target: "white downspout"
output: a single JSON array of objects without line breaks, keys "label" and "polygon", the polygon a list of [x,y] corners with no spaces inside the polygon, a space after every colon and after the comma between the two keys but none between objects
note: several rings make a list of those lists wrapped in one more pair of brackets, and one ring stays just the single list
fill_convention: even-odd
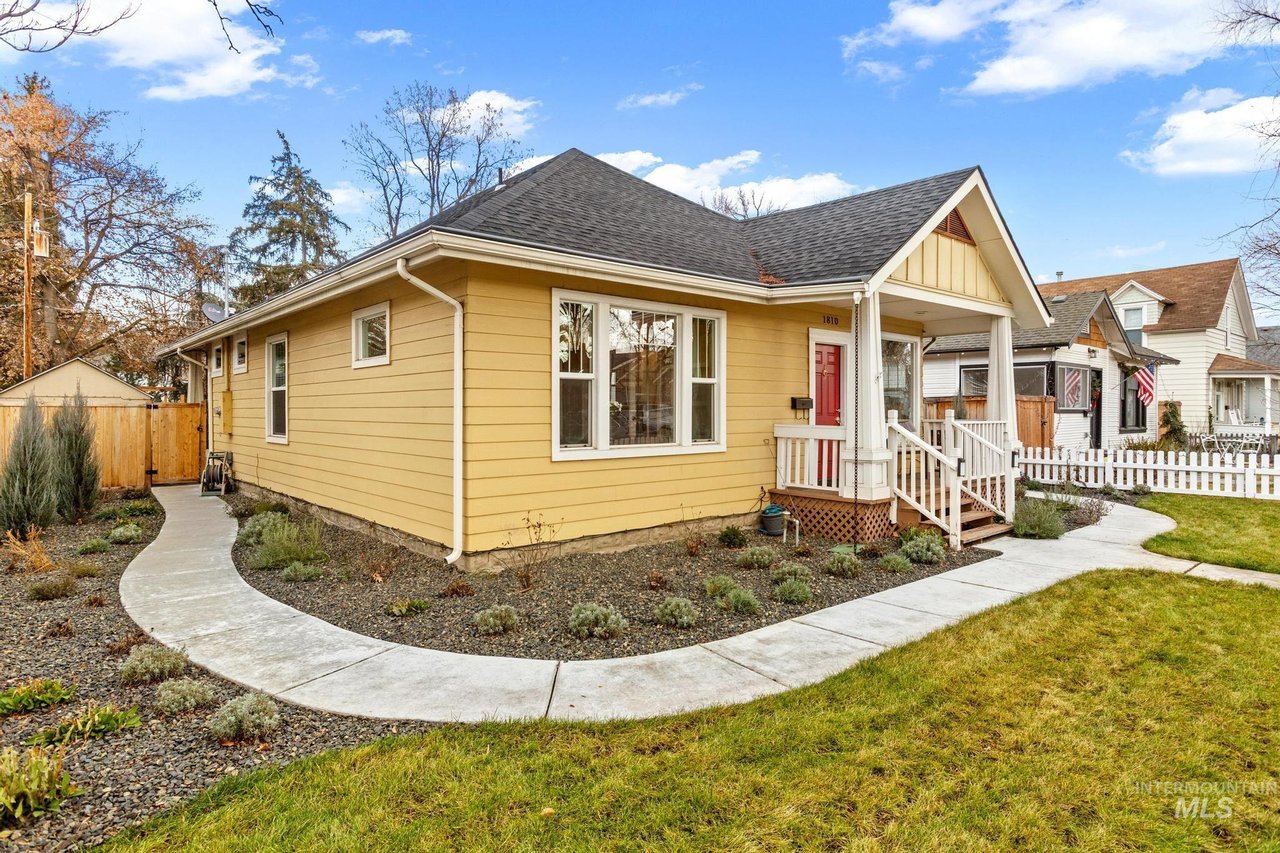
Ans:
[{"label": "white downspout", "polygon": [[211,395],[212,389],[210,372],[207,366],[183,353],[179,347],[175,352],[178,357],[192,365],[200,368],[203,373],[205,385],[204,403],[206,411],[206,452],[212,451],[213,434],[212,429],[212,412]]},{"label": "white downspout", "polygon": [[452,428],[453,446],[452,488],[453,494],[453,548],[445,559],[446,564],[454,564],[461,557],[463,538],[463,308],[460,302],[409,272],[407,259],[401,257],[397,262],[397,271],[401,278],[423,291],[452,307],[454,314],[453,334],[454,342],[453,365],[453,424]]}]

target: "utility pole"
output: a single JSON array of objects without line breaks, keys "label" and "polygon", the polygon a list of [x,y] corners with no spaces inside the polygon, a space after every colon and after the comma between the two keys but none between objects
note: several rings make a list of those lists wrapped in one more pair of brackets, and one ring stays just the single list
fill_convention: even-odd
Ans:
[{"label": "utility pole", "polygon": [[30,379],[33,373],[33,355],[32,351],[33,329],[33,258],[32,235],[32,192],[26,191],[24,201],[24,227],[23,236],[24,258],[24,306],[23,379]]}]

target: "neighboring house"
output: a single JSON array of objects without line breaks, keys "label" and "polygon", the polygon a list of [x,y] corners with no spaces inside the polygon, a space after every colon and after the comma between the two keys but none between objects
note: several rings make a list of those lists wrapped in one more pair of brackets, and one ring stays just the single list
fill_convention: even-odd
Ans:
[{"label": "neighboring house", "polygon": [[33,394],[42,405],[57,405],[74,396],[78,389],[90,406],[141,406],[152,402],[152,397],[146,392],[81,358],[75,358],[0,390],[0,405],[19,405]]},{"label": "neighboring house", "polygon": [[1210,262],[1060,282],[1040,287],[1047,299],[1055,295],[1106,290],[1130,339],[1179,361],[1159,370],[1159,398],[1180,402],[1183,420],[1192,432],[1207,432],[1212,424],[1246,423],[1271,432],[1274,422],[1267,424],[1265,397],[1271,396],[1274,375],[1266,365],[1240,363],[1248,360],[1247,347],[1258,339],[1252,308],[1238,257]]},{"label": "neighboring house", "polygon": [[[1157,437],[1158,397],[1148,406],[1143,404],[1135,370],[1151,365],[1157,378],[1172,360],[1129,339],[1105,290],[1055,294],[1046,300],[1055,323],[1047,329],[1016,330],[1013,334],[1015,389],[1018,395],[1054,397],[1053,423],[1047,423],[1040,445],[1081,449],[1121,447],[1130,439]],[[946,402],[959,395],[969,398],[986,396],[989,335],[942,336],[925,347],[924,397]],[[1028,431],[1023,424],[1024,443]]]},{"label": "neighboring house", "polygon": [[557,536],[572,550],[619,547],[671,536],[670,524],[752,521],[767,490],[790,506],[814,536],[886,535],[905,504],[923,504],[958,543],[962,521],[905,484],[906,472],[933,466],[955,479],[955,464],[888,421],[890,407],[908,421],[919,418],[921,342],[940,334],[992,332],[996,393],[984,448],[996,448],[989,476],[1012,493],[1008,448],[1013,440],[1011,324],[1040,329],[1050,320],[979,169],[973,168],[745,221],[730,219],[572,149],[464,202],[276,298],[247,308],[164,349],[206,370],[213,449],[232,451],[239,481],[442,545],[449,561],[483,566],[493,550],[526,544],[525,516],[560,525]]}]

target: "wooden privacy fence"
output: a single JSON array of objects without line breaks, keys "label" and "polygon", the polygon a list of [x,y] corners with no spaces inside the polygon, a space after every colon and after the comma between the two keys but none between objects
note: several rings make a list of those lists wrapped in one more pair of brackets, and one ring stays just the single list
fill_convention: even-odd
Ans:
[{"label": "wooden privacy fence", "polygon": [[[1016,402],[1019,441],[1026,447],[1047,447],[1053,445],[1055,406],[1055,398],[1051,396],[1017,395]],[[933,398],[925,401],[925,420],[944,419],[945,412],[954,408],[954,398]],[[986,421],[986,396],[967,396],[963,398],[966,411],[964,420]]]},{"label": "wooden privacy fence", "polygon": [[[198,481],[202,467],[204,410],[203,404],[164,403],[136,405],[96,405],[89,408],[95,431],[95,447],[101,468],[101,484],[103,488],[141,488],[151,485]],[[22,411],[22,405],[2,405],[0,409],[0,469],[5,464],[12,435]],[[47,421],[59,406],[40,406]]]},{"label": "wooden privacy fence", "polygon": [[1140,485],[1157,492],[1280,500],[1280,470],[1275,456],[1249,453],[1225,453],[1047,448],[1027,448],[1019,455],[1018,464],[1022,475],[1037,482],[1056,484],[1069,481],[1088,488],[1100,488],[1107,485],[1128,491]]}]

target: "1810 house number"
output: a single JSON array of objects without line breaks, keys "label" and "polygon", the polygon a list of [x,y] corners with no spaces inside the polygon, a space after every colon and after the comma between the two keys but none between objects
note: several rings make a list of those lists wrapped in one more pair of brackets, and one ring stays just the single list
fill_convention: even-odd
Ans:
[{"label": "1810 house number", "polygon": [[822,317],[824,325],[835,326],[839,326],[840,322],[839,317],[834,315],[824,315]]}]

